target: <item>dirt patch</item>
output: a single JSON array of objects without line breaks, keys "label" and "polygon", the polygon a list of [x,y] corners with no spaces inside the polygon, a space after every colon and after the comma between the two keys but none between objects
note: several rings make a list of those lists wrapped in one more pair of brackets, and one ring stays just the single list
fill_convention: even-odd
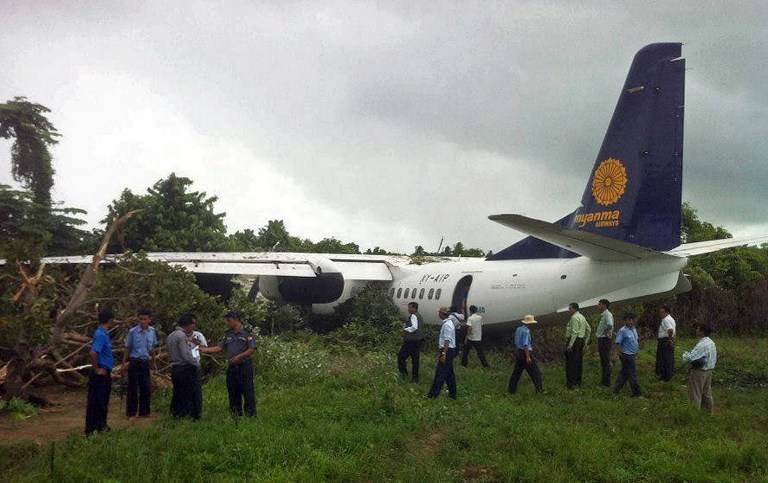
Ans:
[{"label": "dirt patch", "polygon": [[466,467],[462,472],[462,477],[463,481],[502,481],[501,477],[491,468],[483,465],[478,466]]},{"label": "dirt patch", "polygon": [[[11,415],[4,414],[0,416],[0,442],[7,443],[16,443],[24,441],[30,441],[40,444],[57,439],[62,439],[71,434],[83,434],[86,399],[86,390],[76,390],[60,388],[48,388],[37,392],[48,398],[53,404],[45,408],[41,408],[38,414],[20,421]],[[139,418],[132,420],[128,420],[125,415],[125,399],[121,400],[118,395],[113,394],[110,401],[108,424],[111,428],[136,427],[142,427],[150,424],[156,419],[157,415],[146,418]]]}]

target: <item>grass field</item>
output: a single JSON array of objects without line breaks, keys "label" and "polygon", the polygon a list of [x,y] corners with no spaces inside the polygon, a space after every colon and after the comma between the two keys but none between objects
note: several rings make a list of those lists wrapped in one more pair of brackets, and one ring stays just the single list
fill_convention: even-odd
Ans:
[{"label": "grass field", "polygon": [[[204,418],[199,422],[175,421],[166,416],[148,429],[120,430],[86,439],[78,435],[56,444],[52,468],[50,448],[9,441],[0,445],[1,470],[11,481],[239,481],[396,480],[400,481],[519,480],[542,481],[768,481],[768,340],[717,339],[721,361],[716,376],[714,418],[687,406],[684,374],[678,374],[670,384],[653,380],[653,349],[647,342],[640,358],[640,381],[646,398],[630,399],[628,386],[619,399],[597,385],[599,368],[595,354],[586,356],[584,389],[567,392],[561,363],[543,365],[546,395],[535,395],[525,375],[517,396],[505,393],[512,363],[500,353],[491,354],[492,369],[484,371],[473,358],[468,369],[458,367],[459,400],[424,400],[430,382],[435,356],[424,355],[421,385],[399,382],[391,353],[334,349],[312,337],[302,341],[265,340],[260,349],[257,381],[258,417],[234,422],[228,417],[225,386],[219,376],[205,386]],[[166,411],[167,394],[155,397],[155,410]],[[692,340],[679,341],[678,352],[692,345]]]}]

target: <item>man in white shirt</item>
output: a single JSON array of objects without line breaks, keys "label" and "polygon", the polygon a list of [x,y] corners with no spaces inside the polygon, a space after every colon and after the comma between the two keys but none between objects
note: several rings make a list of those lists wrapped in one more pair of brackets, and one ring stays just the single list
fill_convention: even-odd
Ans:
[{"label": "man in white shirt", "polygon": [[454,324],[449,315],[449,311],[445,306],[439,309],[438,315],[442,322],[438,343],[439,354],[432,386],[427,396],[430,399],[437,397],[442,389],[443,384],[447,384],[450,398],[455,400],[457,391],[455,375],[453,367],[453,361],[456,351],[456,334]]},{"label": "man in white shirt", "polygon": [[423,320],[421,316],[418,312],[418,303],[411,301],[408,305],[409,315],[402,332],[403,342],[397,356],[398,370],[403,378],[408,378],[407,365],[407,360],[410,356],[412,363],[412,371],[411,382],[418,383],[419,377],[420,354],[423,340],[423,335],[422,328]]},{"label": "man in white shirt", "polygon": [[662,319],[657,334],[658,342],[657,342],[656,365],[655,372],[660,379],[664,381],[670,381],[674,374],[674,350],[676,334],[676,321],[671,315],[671,310],[668,305],[664,305],[659,309],[659,313]]},{"label": "man in white shirt", "polygon": [[682,356],[683,361],[691,364],[691,369],[689,375],[688,387],[689,399],[696,408],[702,407],[711,414],[713,413],[713,400],[711,387],[712,383],[712,372],[716,365],[717,361],[717,354],[716,345],[709,336],[712,329],[708,324],[699,324],[696,329],[696,334],[699,340],[695,347],[690,352],[684,352]]},{"label": "man in white shirt", "polygon": [[462,350],[462,357],[461,362],[462,366],[467,367],[469,352],[473,347],[476,351],[479,359],[483,367],[489,367],[482,348],[482,315],[479,314],[477,306],[471,305],[469,308],[470,315],[466,322],[467,333]]}]

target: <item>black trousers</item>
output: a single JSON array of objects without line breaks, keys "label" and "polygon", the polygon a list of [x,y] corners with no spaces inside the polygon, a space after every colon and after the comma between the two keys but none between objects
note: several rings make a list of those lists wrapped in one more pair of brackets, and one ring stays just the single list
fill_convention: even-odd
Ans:
[{"label": "black trousers", "polygon": [[92,369],[89,374],[85,423],[85,434],[88,435],[94,432],[99,432],[107,429],[107,420],[112,381],[111,380],[111,374],[103,375],[99,375]]},{"label": "black trousers", "polygon": [[489,367],[482,347],[481,341],[477,341],[467,340],[463,346],[461,363],[465,368],[468,364],[468,357],[470,351],[473,347],[476,351],[479,359],[483,367]]},{"label": "black trousers", "polygon": [[610,387],[611,383],[611,359],[610,355],[611,349],[611,339],[608,337],[601,337],[597,339],[598,343],[598,349],[601,366],[601,383],[603,386]]},{"label": "black trousers", "polygon": [[172,367],[171,373],[171,377],[173,388],[171,403],[171,411],[173,416],[179,418],[191,416],[194,419],[200,419],[202,408],[202,390],[200,380],[199,367],[192,365],[178,365]]},{"label": "black trousers", "polygon": [[531,379],[537,392],[543,392],[542,376],[541,372],[533,356],[531,358],[531,363],[528,365],[525,354],[525,350],[518,349],[516,352],[516,358],[515,367],[509,381],[508,390],[512,395],[516,392],[518,383],[523,371],[527,372]]},{"label": "black trousers", "polygon": [[659,378],[664,381],[670,381],[674,374],[675,367],[674,350],[674,346],[669,338],[659,338],[657,343],[656,362],[656,373]]},{"label": "black trousers", "polygon": [[641,393],[637,377],[637,373],[635,355],[620,354],[621,365],[621,369],[617,378],[614,389],[614,393],[618,394],[622,389],[626,382],[629,381],[632,391],[633,396],[639,396]]},{"label": "black trousers", "polygon": [[238,365],[234,365],[230,364],[227,369],[226,379],[230,410],[233,416],[238,417],[244,414],[248,416],[255,416],[256,406],[255,398],[253,365],[251,359],[247,359]]},{"label": "black trousers", "polygon": [[422,343],[422,340],[404,340],[397,356],[398,370],[406,378],[408,374],[407,367],[407,360],[410,356],[412,364],[412,381],[417,382],[419,379],[420,355]]},{"label": "black trousers", "polygon": [[150,412],[151,382],[149,360],[131,358],[128,370],[128,379],[126,413],[128,417],[137,416],[148,416]]},{"label": "black trousers", "polygon": [[565,352],[566,364],[566,380],[568,389],[576,386],[580,386],[582,382],[583,356],[584,342],[584,338],[577,338],[574,343],[570,351],[566,350]]},{"label": "black trousers", "polygon": [[435,371],[434,380],[430,390],[427,396],[431,398],[437,397],[440,393],[444,384],[448,385],[449,397],[456,400],[457,394],[457,387],[453,364],[456,353],[456,349],[448,349],[446,356],[445,362],[440,362],[439,353],[438,351],[438,360]]}]

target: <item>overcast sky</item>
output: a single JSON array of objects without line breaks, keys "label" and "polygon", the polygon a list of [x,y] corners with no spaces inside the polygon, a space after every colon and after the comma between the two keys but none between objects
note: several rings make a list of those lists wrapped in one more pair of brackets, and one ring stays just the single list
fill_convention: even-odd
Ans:
[{"label": "overcast sky", "polygon": [[[107,204],[126,187],[139,192],[171,172],[193,178],[196,188],[219,196],[218,210],[227,212],[227,229],[257,228],[272,218],[283,218],[292,233],[315,239],[333,236],[362,245],[410,251],[417,243],[434,250],[441,238],[497,251],[520,237],[517,233],[487,220],[489,213],[520,213],[553,221],[577,207],[634,52],[649,42],[682,41],[687,64],[684,198],[698,207],[702,216],[741,235],[768,233],[768,2],[502,2],[226,1],[0,1],[0,102],[21,94],[52,109],[51,118],[64,137],[55,149],[55,199],[87,210],[94,226],[105,214]],[[0,183],[10,183],[9,143],[0,141]]]}]

